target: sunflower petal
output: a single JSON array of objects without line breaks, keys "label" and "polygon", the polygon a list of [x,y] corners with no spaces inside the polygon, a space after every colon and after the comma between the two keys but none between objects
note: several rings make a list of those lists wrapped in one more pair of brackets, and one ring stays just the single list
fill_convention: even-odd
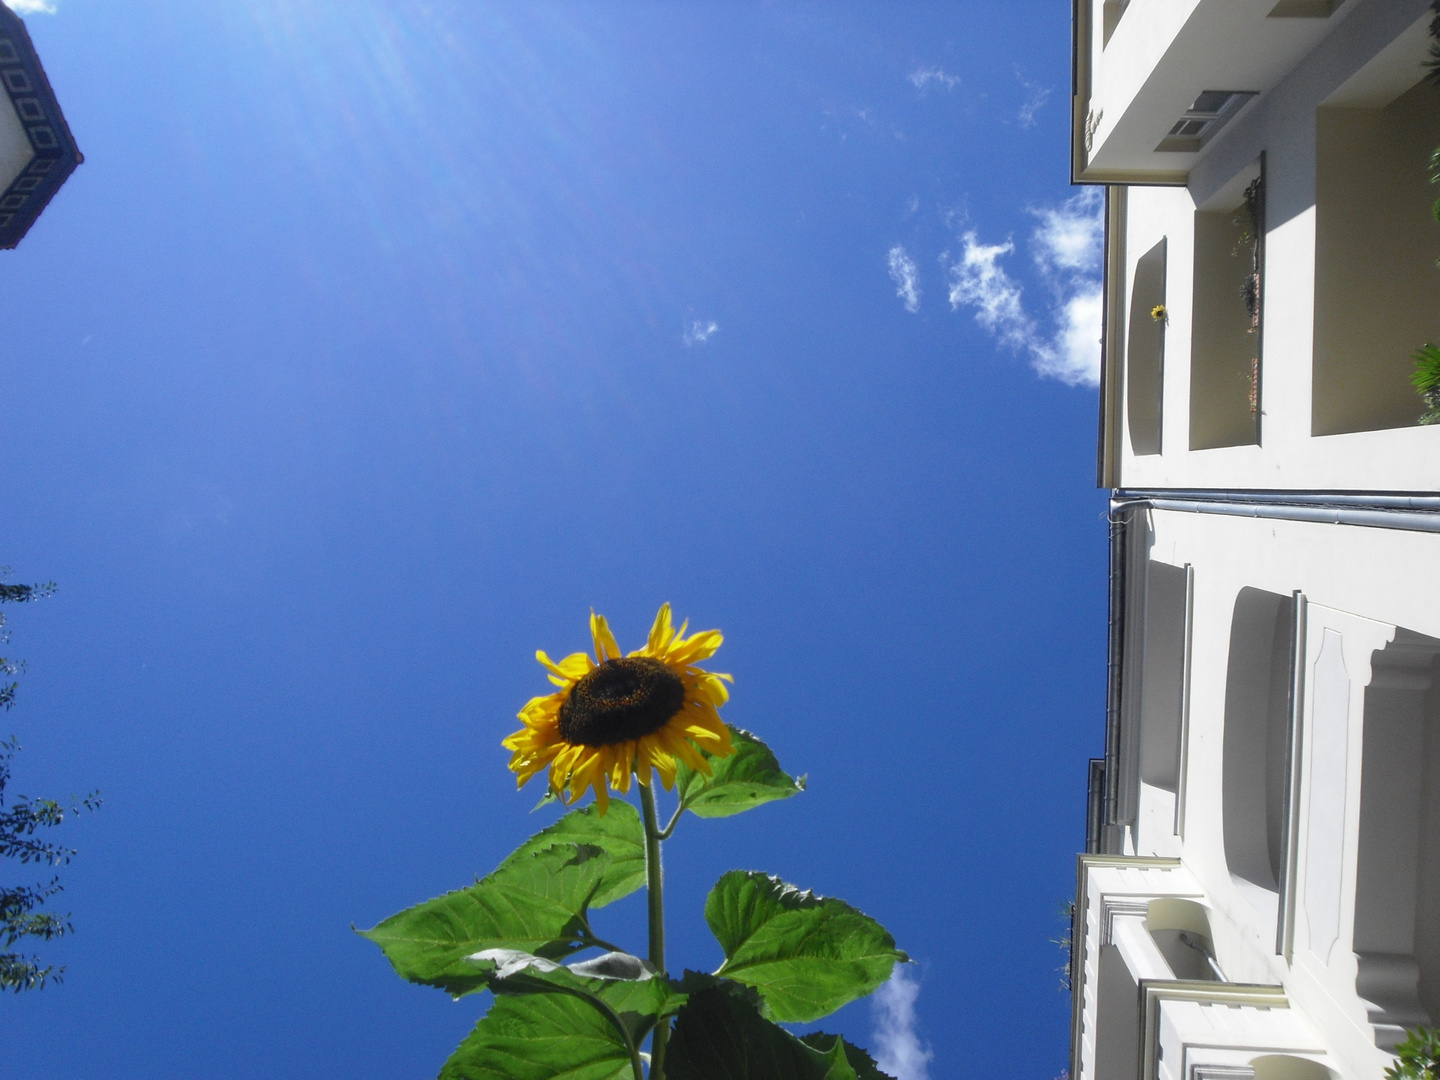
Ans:
[{"label": "sunflower petal", "polygon": [[581,754],[575,755],[577,759],[568,777],[568,784],[574,797],[579,798],[586,787],[590,786],[598,774],[603,781],[603,762],[600,749],[589,747],[579,747]]},{"label": "sunflower petal", "polygon": [[656,733],[663,747],[675,757],[684,762],[693,769],[709,775],[711,771],[709,764],[677,726],[676,722],[672,720],[669,724]]},{"label": "sunflower petal", "polygon": [[547,653],[542,650],[537,650],[536,659],[551,672],[551,681],[560,686],[567,687],[593,669],[594,665],[587,653],[579,652],[570,654],[557,663],[551,660]]},{"label": "sunflower petal", "polygon": [[719,630],[698,631],[683,641],[678,635],[670,648],[667,659],[670,663],[677,666],[686,666],[710,657],[718,650],[723,642],[723,636]]},{"label": "sunflower petal", "polygon": [[639,784],[646,787],[651,785],[651,772],[654,750],[651,739],[643,738],[637,741],[634,762],[634,771]]},{"label": "sunflower petal", "polygon": [[543,758],[533,758],[523,764],[518,769],[512,760],[511,768],[517,773],[517,789],[522,787],[549,763]]},{"label": "sunflower petal", "polygon": [[612,633],[604,616],[598,615],[592,610],[590,619],[596,659],[597,663],[603,663],[608,660],[621,658],[623,655]]},{"label": "sunflower petal", "polygon": [[577,761],[587,748],[581,745],[562,744],[562,748],[555,756],[551,763],[550,782],[551,790],[564,802],[570,801],[566,796],[566,790],[572,788],[572,779]]},{"label": "sunflower petal", "polygon": [[537,727],[553,721],[557,716],[565,695],[558,693],[531,698],[519,712],[518,717],[529,727]]},{"label": "sunflower petal", "polygon": [[676,763],[674,757],[657,748],[652,751],[652,761],[656,772],[659,776],[666,790],[673,790],[676,774]]},{"label": "sunflower petal", "polygon": [[716,707],[723,705],[728,701],[729,692],[720,676],[714,673],[704,672],[694,681],[695,694]]},{"label": "sunflower petal", "polygon": [[658,657],[663,656],[674,636],[670,605],[667,601],[660,607],[648,638],[646,649],[642,651],[648,655]]},{"label": "sunflower petal", "polygon": [[613,748],[612,756],[613,760],[609,763],[608,774],[610,787],[619,793],[628,794],[630,787],[631,774],[635,758],[635,744],[631,741]]}]

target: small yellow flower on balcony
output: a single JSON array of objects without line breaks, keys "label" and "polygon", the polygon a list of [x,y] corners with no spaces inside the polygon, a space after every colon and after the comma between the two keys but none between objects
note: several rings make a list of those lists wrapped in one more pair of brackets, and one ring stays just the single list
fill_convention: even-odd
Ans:
[{"label": "small yellow flower on balcony", "polygon": [[1168,311],[1165,305],[1161,304],[1153,307],[1150,313],[1153,320],[1159,322],[1164,323],[1168,321]]}]

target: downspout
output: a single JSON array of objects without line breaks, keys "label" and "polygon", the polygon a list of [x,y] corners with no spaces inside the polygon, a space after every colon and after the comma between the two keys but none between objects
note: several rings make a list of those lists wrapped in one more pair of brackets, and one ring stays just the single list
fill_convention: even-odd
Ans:
[{"label": "downspout", "polygon": [[1107,680],[1103,810],[1100,825],[1117,826],[1120,771],[1118,766],[1121,742],[1121,709],[1127,592],[1126,576],[1129,548],[1130,510],[1147,505],[1147,500],[1123,498],[1117,491],[1111,501],[1108,517],[1109,531],[1109,607],[1107,649]]}]

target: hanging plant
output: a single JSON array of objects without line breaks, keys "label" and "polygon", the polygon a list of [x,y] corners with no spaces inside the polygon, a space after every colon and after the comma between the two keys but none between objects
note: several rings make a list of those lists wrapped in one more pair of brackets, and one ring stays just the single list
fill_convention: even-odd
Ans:
[{"label": "hanging plant", "polygon": [[[764,872],[733,870],[722,876],[705,900],[704,915],[726,958],[715,972],[670,976],[666,954],[661,848],[683,819],[728,817],[803,792],[806,778],[787,775],[762,740],[720,720],[730,677],[699,667],[721,647],[721,633],[673,628],[669,604],[662,606],[644,647],[623,655],[603,616],[591,615],[594,656],[581,652],[557,661],[536,653],[555,690],[531,699],[519,713],[523,727],[503,741],[520,787],[548,768],[547,800],[570,805],[592,791],[595,799],[539,832],[476,884],[406,909],[361,934],[380,946],[400,977],[461,997],[487,989],[494,995],[490,1009],[440,1070],[441,1080],[579,1077],[610,1080],[879,1080],[884,1076],[867,1053],[832,1034],[794,1035],[781,1024],[812,1022],[877,989],[907,957],[880,923],[840,900],[813,895]],[[595,935],[590,912],[645,888],[648,906],[648,947],[644,957]],[[675,794],[674,813],[660,826],[656,783]]]},{"label": "hanging plant", "polygon": [[1260,329],[1262,312],[1262,288],[1264,213],[1264,189],[1263,175],[1254,179],[1245,189],[1242,208],[1232,223],[1241,230],[1239,248],[1248,248],[1250,259],[1250,269],[1241,282],[1240,297],[1250,321],[1247,333],[1255,335],[1255,354],[1252,358],[1248,375],[1248,400],[1250,412],[1254,414],[1258,411]]}]

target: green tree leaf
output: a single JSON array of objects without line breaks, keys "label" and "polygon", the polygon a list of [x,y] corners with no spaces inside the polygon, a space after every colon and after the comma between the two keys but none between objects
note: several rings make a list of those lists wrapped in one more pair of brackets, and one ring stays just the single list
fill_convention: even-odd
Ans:
[{"label": "green tree leaf", "polygon": [[731,871],[723,876],[706,899],[705,917],[727,958],[717,973],[752,986],[763,995],[769,1017],[785,1022],[807,1022],[823,1017],[849,1002],[874,991],[889,978],[895,963],[909,960],[895,945],[894,939],[878,922],[838,899],[820,897],[760,872]]},{"label": "green tree leaf", "polygon": [[497,870],[519,862],[558,843],[571,843],[589,845],[604,851],[607,857],[602,879],[589,903],[592,908],[602,907],[643,887],[646,881],[644,832],[638,811],[631,803],[612,798],[607,815],[600,815],[593,804],[571,811],[529,840],[508,857]]},{"label": "green tree leaf", "polygon": [[512,953],[471,962],[488,970],[496,996],[493,1006],[442,1068],[441,1080],[633,1080],[631,1047],[638,1047],[660,1017],[673,1013],[686,1001],[666,979],[620,980],[582,977],[543,958]]},{"label": "green tree leaf", "polygon": [[691,974],[682,985],[692,990],[684,1007],[678,1012],[665,1061],[668,1080],[857,1080],[857,1073],[847,1060],[841,1040],[832,1037],[828,1046],[808,1045],[759,1013],[757,999],[724,980],[712,979],[704,989],[695,989],[696,979]]},{"label": "green tree leaf", "polygon": [[362,935],[381,947],[401,978],[438,987],[458,996],[484,988],[488,980],[465,958],[486,949],[510,949],[555,960],[583,947],[587,911],[597,893],[608,883],[609,858],[603,850],[590,844],[561,843],[508,862],[471,887],[431,899],[388,918]]},{"label": "green tree leaf", "polygon": [[735,753],[726,758],[716,758],[701,750],[714,771],[711,777],[693,770],[681,762],[677,762],[677,790],[685,807],[702,818],[716,818],[734,815],[771,801],[790,797],[805,788],[806,777],[794,778],[782,771],[774,754],[764,742],[749,732],[729,726]]}]

